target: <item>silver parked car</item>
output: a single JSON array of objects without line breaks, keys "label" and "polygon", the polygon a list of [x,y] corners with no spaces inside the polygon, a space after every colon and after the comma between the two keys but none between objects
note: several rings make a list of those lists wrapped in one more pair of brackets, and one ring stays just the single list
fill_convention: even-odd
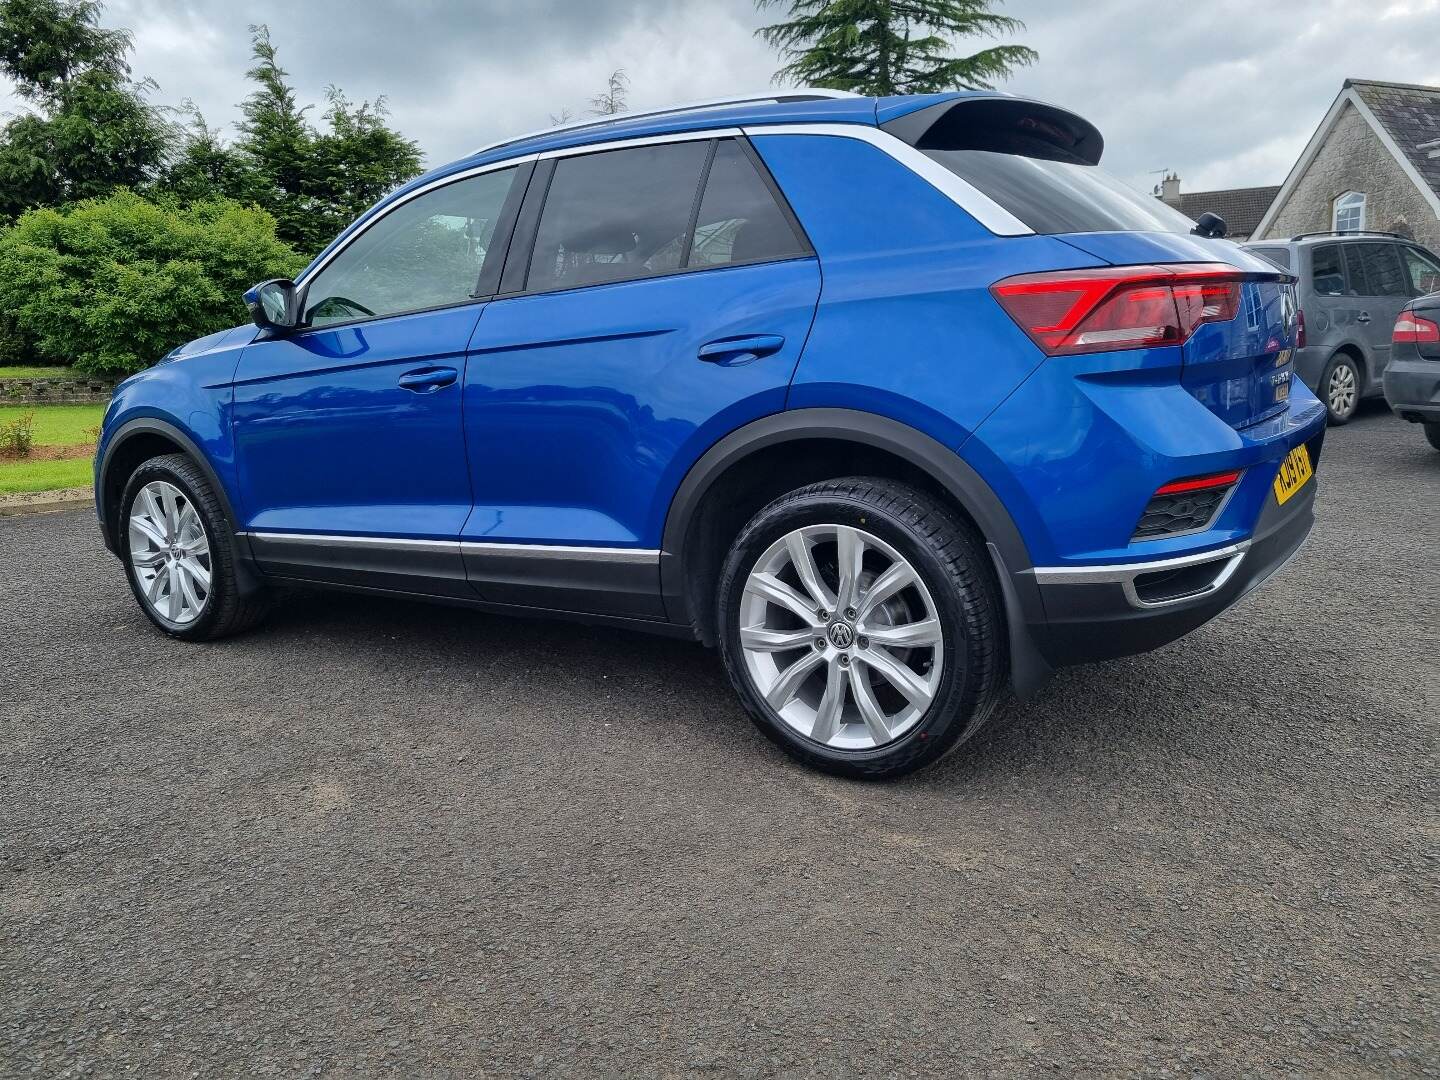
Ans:
[{"label": "silver parked car", "polygon": [[1301,318],[1300,347],[1296,350],[1295,371],[1327,405],[1331,423],[1343,424],[1353,416],[1362,398],[1382,394],[1382,378],[1391,356],[1391,333],[1400,311],[1415,297],[1440,290],[1440,258],[1413,240],[1391,233],[1302,233],[1288,241],[1262,241],[1243,245],[1296,276]]}]

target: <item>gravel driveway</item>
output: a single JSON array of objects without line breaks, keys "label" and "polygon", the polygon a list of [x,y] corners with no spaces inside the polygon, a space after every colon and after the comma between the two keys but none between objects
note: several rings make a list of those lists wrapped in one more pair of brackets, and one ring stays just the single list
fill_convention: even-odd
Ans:
[{"label": "gravel driveway", "polygon": [[814,1075],[1432,1076],[1437,1074],[1436,732],[1440,724],[1440,459],[1415,429],[1374,408],[1330,436],[1321,470],[1320,523],[1299,561],[1238,609],[1158,654],[1062,673],[1034,703],[1010,706],[955,759],[896,785],[865,787],[796,768],[750,728],[712,655],[695,646],[621,633],[335,595],[296,596],[258,633],[216,645],[175,644],[148,628],[86,511],[0,520],[0,1071],[7,1075],[807,1076]]}]

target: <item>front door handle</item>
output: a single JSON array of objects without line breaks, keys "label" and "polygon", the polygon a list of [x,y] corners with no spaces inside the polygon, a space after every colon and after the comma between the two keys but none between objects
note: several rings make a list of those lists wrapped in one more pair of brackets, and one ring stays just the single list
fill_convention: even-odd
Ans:
[{"label": "front door handle", "polygon": [[700,360],[727,367],[747,364],[763,356],[772,354],[784,347],[785,338],[778,335],[756,335],[712,341],[700,347],[697,354]]},{"label": "front door handle", "polygon": [[428,367],[408,372],[400,376],[397,382],[400,387],[418,393],[430,393],[455,383],[458,378],[458,370],[447,367]]}]

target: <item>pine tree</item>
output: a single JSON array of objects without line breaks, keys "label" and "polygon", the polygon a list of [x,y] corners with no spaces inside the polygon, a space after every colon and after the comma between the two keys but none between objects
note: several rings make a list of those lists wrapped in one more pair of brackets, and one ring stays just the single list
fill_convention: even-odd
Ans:
[{"label": "pine tree", "polygon": [[998,45],[964,57],[951,56],[954,39],[971,36],[995,36],[1025,28],[1020,20],[991,12],[991,0],[755,0],[761,10],[785,2],[791,18],[756,31],[787,61],[776,75],[776,81],[838,89],[879,96],[965,89],[990,89],[1017,67],[1034,63],[1038,54],[1023,45]]},{"label": "pine tree", "polygon": [[0,127],[0,218],[15,215],[28,208],[103,195],[121,186],[138,187],[153,179],[164,163],[173,133],[159,111],[143,97],[155,84],[131,81],[126,57],[132,44],[128,32],[99,27],[101,6],[98,0],[0,0],[0,73],[15,81],[15,92],[31,108]]},{"label": "pine tree", "polygon": [[625,112],[627,107],[627,97],[629,89],[629,80],[624,69],[615,69],[608,78],[606,89],[590,99],[593,116],[610,116]]}]

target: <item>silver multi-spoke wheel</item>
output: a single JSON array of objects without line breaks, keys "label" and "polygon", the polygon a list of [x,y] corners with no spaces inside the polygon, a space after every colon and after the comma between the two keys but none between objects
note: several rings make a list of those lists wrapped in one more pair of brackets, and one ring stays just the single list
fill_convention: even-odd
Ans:
[{"label": "silver multi-spoke wheel", "polygon": [[1343,417],[1348,415],[1355,408],[1357,393],[1357,378],[1355,370],[1350,364],[1342,362],[1335,365],[1331,373],[1327,388],[1328,403],[1333,414]]},{"label": "silver multi-spoke wheel", "polygon": [[748,675],[759,694],[790,729],[820,744],[837,749],[870,749],[895,741],[921,721],[938,693],[945,659],[943,633],[933,598],[913,566],[889,544],[865,531],[844,525],[813,525],[791,531],[764,551],[747,577],[739,614],[739,638]]},{"label": "silver multi-spoke wheel", "polygon": [[128,538],[130,558],[143,599],[155,614],[172,624],[183,625],[193,622],[203,611],[211,589],[212,564],[210,546],[200,515],[187,495],[173,484],[157,480],[145,484],[136,494],[129,519]]}]

